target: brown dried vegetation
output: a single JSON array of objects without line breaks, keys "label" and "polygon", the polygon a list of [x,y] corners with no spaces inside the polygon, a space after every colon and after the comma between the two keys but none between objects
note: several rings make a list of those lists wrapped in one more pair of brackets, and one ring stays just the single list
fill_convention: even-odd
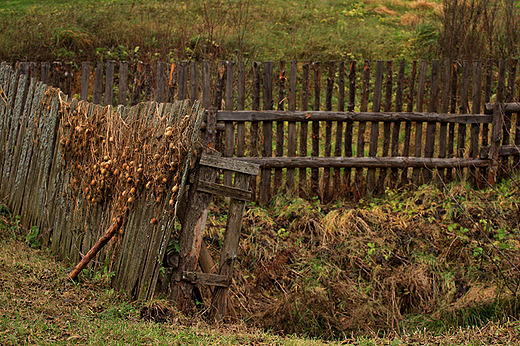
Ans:
[{"label": "brown dried vegetation", "polygon": [[88,103],[80,102],[72,112],[70,103],[64,103],[62,107],[63,117],[60,130],[61,136],[60,141],[65,160],[72,174],[70,185],[71,196],[79,194],[84,198],[94,204],[102,204],[113,207],[116,214],[122,214],[131,209],[134,202],[144,191],[157,202],[164,202],[165,196],[175,200],[183,168],[190,144],[187,128],[192,120],[189,115],[182,119],[174,119],[175,110],[164,111],[165,104],[145,103],[131,109],[121,107],[117,109],[110,107],[89,107]]},{"label": "brown dried vegetation", "polygon": [[[399,329],[403,330],[410,326],[435,326],[444,330],[461,325],[484,325],[488,321],[516,315],[516,290],[520,277],[520,248],[518,244],[519,219],[516,214],[520,188],[511,186],[507,196],[501,189],[479,192],[460,184],[443,191],[431,186],[424,187],[415,192],[389,193],[382,199],[366,201],[355,207],[343,203],[335,206],[322,206],[299,199],[276,198],[268,208],[251,206],[246,212],[238,266],[232,296],[240,316],[257,326],[288,334],[297,333],[324,338],[334,338]],[[210,216],[210,231],[207,238],[217,250],[221,227],[217,217]],[[219,215],[218,209],[211,214]]]}]

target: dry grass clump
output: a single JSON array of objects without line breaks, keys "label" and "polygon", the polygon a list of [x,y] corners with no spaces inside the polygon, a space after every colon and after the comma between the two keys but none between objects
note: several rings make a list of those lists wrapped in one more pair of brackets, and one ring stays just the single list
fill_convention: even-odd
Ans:
[{"label": "dry grass clump", "polygon": [[[432,185],[423,187],[416,191],[388,191],[383,198],[365,200],[355,208],[351,205],[325,206],[298,199],[277,197],[267,209],[249,205],[246,215],[232,300],[239,314],[255,325],[288,334],[294,333],[331,338],[408,328],[412,326],[435,326],[443,331],[458,325],[483,325],[489,321],[517,314],[513,303],[500,310],[497,305],[501,300],[516,301],[511,291],[520,283],[519,258],[517,202],[520,198],[520,189],[507,186],[480,192],[466,186],[453,184],[443,191]],[[482,229],[485,222],[491,226]],[[509,192],[505,197],[501,190]]]}]

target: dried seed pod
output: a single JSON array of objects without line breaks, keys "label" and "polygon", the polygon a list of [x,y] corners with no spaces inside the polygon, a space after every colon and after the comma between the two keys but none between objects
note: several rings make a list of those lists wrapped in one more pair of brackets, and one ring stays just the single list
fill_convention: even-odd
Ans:
[{"label": "dried seed pod", "polygon": [[165,132],[165,136],[167,137],[171,137],[173,133],[171,130],[169,130]]},{"label": "dried seed pod", "polygon": [[155,154],[154,157],[154,158],[156,161],[160,159],[161,156],[159,154]]},{"label": "dried seed pod", "polygon": [[132,182],[132,178],[130,177],[131,178],[127,178],[127,183],[131,183]]},{"label": "dried seed pod", "polygon": [[95,168],[93,169],[97,171],[99,167],[96,163],[93,168]]},{"label": "dried seed pod", "polygon": [[130,194],[134,194],[136,190],[135,187],[132,187],[130,190]]},{"label": "dried seed pod", "polygon": [[138,168],[137,171],[138,173],[142,173],[143,172],[143,168]]},{"label": "dried seed pod", "polygon": [[132,203],[136,200],[135,199],[134,197],[129,197],[127,201],[129,202],[127,203]]},{"label": "dried seed pod", "polygon": [[168,179],[165,177],[163,178],[162,179],[162,183],[166,183]]},{"label": "dried seed pod", "polygon": [[151,181],[147,182],[147,184],[145,186],[146,189],[150,189],[151,185]]},{"label": "dried seed pod", "polygon": [[151,220],[151,224],[154,225],[155,225],[159,222],[158,221],[156,218],[152,218]]},{"label": "dried seed pod", "polygon": [[127,191],[125,189],[122,193],[122,195],[123,197],[127,195]]},{"label": "dried seed pod", "polygon": [[119,170],[116,168],[113,173],[115,176],[119,175]]},{"label": "dried seed pod", "polygon": [[103,176],[104,175],[107,173],[107,170],[104,168],[102,168],[100,172]]},{"label": "dried seed pod", "polygon": [[169,201],[169,205],[172,206],[176,203],[175,202],[174,199],[170,199]]},{"label": "dried seed pod", "polygon": [[172,189],[172,193],[176,193],[177,192],[179,188],[178,185],[175,185]]},{"label": "dried seed pod", "polygon": [[126,170],[128,169],[128,165],[125,163],[123,163],[122,167],[125,171]]},{"label": "dried seed pod", "polygon": [[129,166],[134,166],[135,165],[135,161],[130,161]]},{"label": "dried seed pod", "polygon": [[110,142],[114,142],[114,138],[112,135],[109,139]]},{"label": "dried seed pod", "polygon": [[103,159],[106,161],[110,160],[109,159],[109,157],[105,155]]},{"label": "dried seed pod", "polygon": [[91,186],[95,186],[97,183],[98,182],[94,179],[93,179],[90,184]]}]

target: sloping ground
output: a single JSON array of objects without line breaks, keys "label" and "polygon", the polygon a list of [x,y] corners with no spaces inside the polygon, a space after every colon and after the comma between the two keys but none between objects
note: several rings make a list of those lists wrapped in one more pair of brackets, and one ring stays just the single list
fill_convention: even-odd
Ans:
[{"label": "sloping ground", "polygon": [[[67,269],[52,259],[47,251],[31,249],[29,245],[37,247],[34,229],[27,233],[6,220],[8,212],[3,208],[0,233],[0,344],[68,344],[74,342],[85,344],[204,344],[318,344],[317,339],[307,340],[284,335],[296,334],[337,343],[364,345],[422,344],[441,345],[514,345],[520,343],[520,327],[515,296],[519,281],[519,217],[517,201],[520,197],[520,188],[512,179],[488,190],[476,191],[462,185],[455,185],[439,190],[431,186],[424,186],[415,192],[389,192],[382,198],[362,201],[358,208],[342,204],[328,206],[280,197],[265,209],[250,205],[246,213],[236,275],[232,289],[232,301],[241,323],[224,328],[207,325],[202,316],[182,317],[161,300],[149,303],[131,302],[107,287],[111,274],[105,270],[97,273],[83,272],[81,284],[74,285],[66,280]],[[206,240],[212,250],[218,250],[225,226],[224,202],[217,201],[211,212]],[[258,331],[271,330],[280,336]]]},{"label": "sloping ground", "polygon": [[373,333],[358,337],[347,336],[336,342],[324,342],[317,339],[302,339],[294,336],[281,337],[240,324],[221,326],[207,325],[199,317],[187,318],[169,309],[164,302],[158,301],[145,305],[138,302],[131,302],[107,287],[108,276],[104,273],[83,277],[83,282],[76,285],[66,280],[67,269],[60,263],[53,260],[47,251],[32,249],[28,244],[36,245],[30,235],[25,243],[15,239],[21,237],[16,225],[6,222],[6,210],[1,209],[2,219],[0,223],[0,345],[34,344],[39,345],[68,345],[73,344],[110,345],[212,345],[216,344],[229,345],[333,345],[340,344],[363,345],[515,345],[519,343],[520,325],[517,321],[500,324],[489,322],[479,327],[461,328],[441,333],[429,332],[411,328],[399,334],[395,331],[390,332],[384,337],[379,337]]},{"label": "sloping ground", "polygon": [[282,344],[303,345],[324,344],[316,341],[308,341],[297,338],[284,338],[253,329],[235,325],[218,327],[205,324],[200,318],[189,319],[169,309],[164,302],[153,302],[146,305],[139,302],[132,302],[108,287],[109,274],[103,272],[96,274],[83,272],[81,284],[74,284],[66,279],[68,270],[62,263],[54,261],[48,251],[33,249],[28,244],[37,245],[29,234],[26,243],[17,240],[22,238],[15,224],[8,223],[5,219],[7,211],[0,205],[0,345],[65,345],[78,344],[101,345],[183,345],[235,344],[278,345]]}]

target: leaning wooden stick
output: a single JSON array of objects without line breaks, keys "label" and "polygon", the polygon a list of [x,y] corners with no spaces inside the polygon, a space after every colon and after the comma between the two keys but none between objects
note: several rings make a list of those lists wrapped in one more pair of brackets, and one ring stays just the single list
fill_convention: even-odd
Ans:
[{"label": "leaning wooden stick", "polygon": [[115,222],[111,225],[107,231],[89,251],[86,255],[71,272],[68,277],[72,280],[76,279],[78,275],[86,266],[90,261],[101,249],[116,233],[122,225],[122,217],[118,217]]}]

